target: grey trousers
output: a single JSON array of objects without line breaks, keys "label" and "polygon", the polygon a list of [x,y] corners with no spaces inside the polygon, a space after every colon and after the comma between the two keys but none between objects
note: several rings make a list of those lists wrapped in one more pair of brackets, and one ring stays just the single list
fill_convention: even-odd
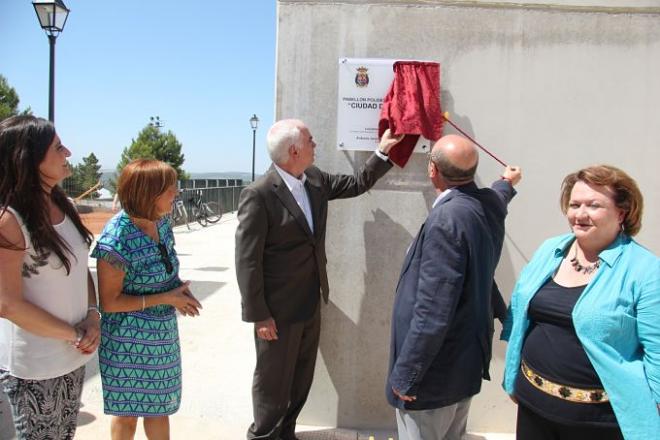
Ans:
[{"label": "grey trousers", "polygon": [[427,410],[406,410],[396,409],[396,415],[399,440],[460,440],[465,439],[468,414],[471,401],[471,396],[455,404],[435,409]]}]

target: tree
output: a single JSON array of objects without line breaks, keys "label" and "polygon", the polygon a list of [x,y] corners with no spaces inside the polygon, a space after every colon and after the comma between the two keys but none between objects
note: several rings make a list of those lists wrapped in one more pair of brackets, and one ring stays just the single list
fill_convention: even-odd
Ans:
[{"label": "tree", "polygon": [[22,112],[17,111],[20,100],[14,88],[10,86],[4,76],[0,75],[0,121],[12,116],[19,114],[31,114],[31,111],[29,107]]},{"label": "tree", "polygon": [[[77,174],[79,175],[80,181],[83,191],[85,191],[97,184],[101,180],[101,175],[100,171],[101,167],[97,158],[93,152],[88,156],[83,158],[81,164],[77,165]],[[98,198],[100,195],[98,191],[95,191],[89,196],[93,198]]]},{"label": "tree", "polygon": [[[179,180],[184,180],[189,178],[188,174],[181,168],[185,160],[184,154],[181,153],[182,145],[171,131],[164,133],[160,132],[160,126],[149,124],[139,132],[137,139],[133,139],[130,145],[123,150],[117,169],[119,175],[126,164],[131,161],[139,158],[156,159],[167,163],[175,169]],[[114,187],[114,181],[110,184]]]},{"label": "tree", "polygon": [[[94,153],[90,153],[90,155],[82,159],[82,163],[76,165],[72,167],[72,175],[63,182],[63,186],[71,197],[76,197],[83,193],[98,183],[101,178],[100,168],[101,168],[97,158]],[[100,195],[98,191],[94,191],[86,197],[94,198],[98,198]]]}]

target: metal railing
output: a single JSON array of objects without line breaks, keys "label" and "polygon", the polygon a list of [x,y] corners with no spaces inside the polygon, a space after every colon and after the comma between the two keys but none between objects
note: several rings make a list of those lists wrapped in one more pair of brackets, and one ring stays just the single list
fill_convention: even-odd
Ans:
[{"label": "metal railing", "polygon": [[[244,184],[240,186],[219,187],[201,188],[182,188],[181,191],[180,196],[184,203],[189,216],[192,212],[193,200],[195,193],[201,194],[202,200],[204,202],[216,202],[221,208],[223,213],[232,212],[237,210],[240,193],[245,186]],[[194,221],[194,219],[190,217],[190,221]]]}]

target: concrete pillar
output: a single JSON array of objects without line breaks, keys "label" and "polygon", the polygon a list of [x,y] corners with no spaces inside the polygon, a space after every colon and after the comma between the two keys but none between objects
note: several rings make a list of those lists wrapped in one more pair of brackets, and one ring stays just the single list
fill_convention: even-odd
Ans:
[{"label": "concrete pillar", "polygon": [[[307,122],[317,142],[317,164],[326,171],[350,173],[369,156],[363,152],[340,152],[335,148],[338,57],[436,60],[442,64],[442,105],[459,125],[506,160],[523,167],[524,179],[509,212],[505,245],[496,279],[507,297],[520,270],[543,239],[568,230],[558,206],[559,183],[566,174],[582,166],[604,162],[620,166],[638,180],[646,199],[645,226],[638,241],[660,253],[660,229],[652,227],[660,220],[658,204],[660,149],[660,126],[657,122],[660,92],[660,1],[562,1],[548,2],[410,1],[304,1],[278,1],[276,118],[298,117]],[[353,200],[331,202],[327,240],[332,303],[323,309],[322,341],[314,386],[300,423],[359,428],[394,427],[393,410],[385,403],[384,392],[389,345],[389,327],[394,291],[404,253],[425,218],[435,196],[426,178],[426,158],[416,155],[404,169],[394,169],[368,194]],[[482,392],[473,402],[469,426],[471,431],[513,432],[515,416],[513,406],[500,388],[505,345],[496,343],[492,371],[493,382],[484,382]],[[499,177],[502,167],[482,154],[477,180],[484,186]]]}]

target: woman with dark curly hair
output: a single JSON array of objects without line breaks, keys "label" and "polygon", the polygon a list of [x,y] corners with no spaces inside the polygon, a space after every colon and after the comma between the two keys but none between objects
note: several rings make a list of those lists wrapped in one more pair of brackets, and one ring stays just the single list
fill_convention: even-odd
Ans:
[{"label": "woman with dark curly hair", "polygon": [[100,337],[98,310],[94,285],[88,269],[88,254],[92,236],[82,223],[76,210],[58,184],[72,173],[67,160],[71,153],[61,142],[51,122],[31,116],[17,116],[0,121],[0,383],[10,402],[16,433],[19,439],[70,439],[74,437],[86,364],[98,346]]},{"label": "woman with dark curly hair", "polygon": [[631,238],[640,231],[643,206],[642,195],[635,181],[623,171],[613,166],[589,166],[564,178],[561,194],[561,206],[572,232],[548,240],[539,248],[518,279],[511,301],[511,310],[504,334],[509,332],[504,385],[506,391],[518,404],[517,438],[527,440],[600,439],[657,439],[660,434],[660,279],[660,259]]}]

